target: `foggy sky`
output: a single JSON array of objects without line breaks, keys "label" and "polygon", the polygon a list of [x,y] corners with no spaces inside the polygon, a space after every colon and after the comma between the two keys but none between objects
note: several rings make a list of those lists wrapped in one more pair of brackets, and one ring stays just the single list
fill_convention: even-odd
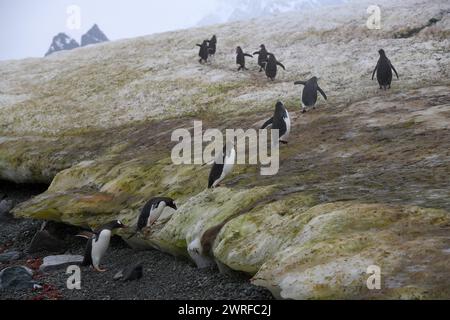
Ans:
[{"label": "foggy sky", "polygon": [[[0,0],[0,60],[17,59],[29,57],[42,57],[48,49],[54,36],[60,32],[64,32],[80,43],[81,35],[90,29],[93,24],[97,23],[110,40],[114,40],[133,37],[194,26],[202,18],[213,11],[218,0]],[[81,30],[69,30],[66,25],[68,17],[66,10],[69,5],[78,5],[81,10]]]}]

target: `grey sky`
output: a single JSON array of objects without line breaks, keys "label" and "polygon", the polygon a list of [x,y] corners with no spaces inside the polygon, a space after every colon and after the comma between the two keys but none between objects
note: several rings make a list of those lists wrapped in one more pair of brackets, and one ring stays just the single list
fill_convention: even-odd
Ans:
[{"label": "grey sky", "polygon": [[[65,32],[79,42],[82,35],[96,22],[111,40],[134,37],[153,33],[185,28],[195,25],[199,20],[214,10],[217,0],[0,0],[0,60],[15,59],[30,57],[40,57],[44,55],[50,45],[53,36],[60,32]],[[66,10],[69,5],[78,5],[81,10],[81,30],[69,30],[66,25],[68,17]]]}]

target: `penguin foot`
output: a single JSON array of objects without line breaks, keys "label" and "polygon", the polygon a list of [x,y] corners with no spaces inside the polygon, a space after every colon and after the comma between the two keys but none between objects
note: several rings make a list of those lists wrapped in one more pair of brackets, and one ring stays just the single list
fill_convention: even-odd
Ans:
[{"label": "penguin foot", "polygon": [[95,267],[93,268],[98,272],[99,272],[103,273],[107,271],[106,269],[102,269]]},{"label": "penguin foot", "polygon": [[302,111],[303,115],[304,114],[307,112],[304,108]]}]

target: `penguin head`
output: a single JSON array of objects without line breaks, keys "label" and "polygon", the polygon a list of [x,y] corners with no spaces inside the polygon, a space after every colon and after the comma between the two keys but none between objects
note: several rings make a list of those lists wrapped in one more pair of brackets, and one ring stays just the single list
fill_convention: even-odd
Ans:
[{"label": "penguin head", "polygon": [[126,228],[126,226],[119,220],[115,220],[117,221],[114,221],[112,225],[112,229],[117,229]]},{"label": "penguin head", "polygon": [[278,101],[275,107],[275,111],[276,113],[283,112],[285,112],[283,111],[287,109],[286,108],[283,103],[284,102]]},{"label": "penguin head", "polygon": [[167,206],[175,210],[177,210],[177,207],[173,199],[167,198],[169,199],[165,200],[166,206]]},{"label": "penguin head", "polygon": [[317,83],[319,79],[315,76],[310,79],[310,80],[315,83]]},{"label": "penguin head", "polygon": [[97,230],[112,230],[110,231],[117,229],[126,228],[126,226],[119,220],[115,220],[113,221],[112,221],[107,224],[99,229]]},{"label": "penguin head", "polygon": [[242,51],[242,49],[239,45],[236,49],[236,54],[240,54]]},{"label": "penguin head", "polygon": [[382,49],[380,49],[379,52],[380,56],[386,56],[385,51]]},{"label": "penguin head", "polygon": [[264,50],[266,49],[264,44],[261,44],[260,47],[263,51]]}]

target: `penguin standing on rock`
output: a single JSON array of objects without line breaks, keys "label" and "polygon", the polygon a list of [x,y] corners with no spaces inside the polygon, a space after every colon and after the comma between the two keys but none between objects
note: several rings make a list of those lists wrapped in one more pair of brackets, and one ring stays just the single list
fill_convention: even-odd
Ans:
[{"label": "penguin standing on rock", "polygon": [[276,105],[275,110],[274,116],[265,123],[264,124],[261,129],[265,129],[271,125],[273,130],[279,130],[279,142],[283,144],[288,144],[288,139],[290,134],[291,128],[291,120],[289,114],[287,110],[282,102],[278,101]]},{"label": "penguin standing on rock", "polygon": [[133,237],[143,229],[152,227],[158,220],[167,206],[177,211],[177,207],[173,199],[165,197],[158,197],[150,200],[146,204],[141,211],[137,224],[135,232],[129,239]]},{"label": "penguin standing on rock", "polygon": [[200,58],[199,63],[201,63],[201,65],[204,61],[206,63],[208,62],[209,52],[209,42],[208,40],[204,40],[202,44],[196,44],[196,46],[200,47],[199,54]]},{"label": "penguin standing on rock", "polygon": [[268,60],[268,56],[269,54],[264,44],[263,43],[260,47],[260,51],[257,51],[252,54],[254,55],[258,55],[258,64],[260,67],[259,73],[266,69],[265,68]]},{"label": "penguin standing on rock", "polygon": [[236,58],[236,64],[240,65],[239,66],[238,71],[243,70],[248,70],[248,68],[246,68],[246,63],[245,58],[246,56],[249,57],[253,58],[253,56],[249,54],[243,52],[242,48],[239,45],[236,50],[237,57]]},{"label": "penguin standing on rock", "polygon": [[93,266],[95,270],[101,272],[105,272],[106,270],[100,268],[101,260],[108,249],[113,230],[126,227],[121,221],[117,220],[109,223],[99,229],[93,233],[88,233],[77,236],[83,237],[88,239],[88,241],[85,252],[84,259],[82,263],[83,266]]},{"label": "penguin standing on rock", "polygon": [[318,91],[320,92],[323,97],[327,100],[327,97],[324,91],[319,87],[318,82],[318,77],[314,77],[309,80],[305,82],[303,81],[298,81],[293,84],[298,85],[303,85],[305,86],[303,90],[302,99],[302,112],[304,113],[306,112],[308,108],[315,108],[315,105],[317,101],[318,95]]},{"label": "penguin standing on rock", "polygon": [[217,156],[210,173],[208,187],[209,189],[218,187],[221,182],[232,172],[235,164],[236,156],[236,152],[234,142],[230,142],[225,145],[222,153]]},{"label": "penguin standing on rock", "polygon": [[377,78],[380,88],[386,90],[391,88],[392,79],[393,77],[392,70],[394,71],[397,77],[399,80],[399,76],[396,70],[389,59],[387,57],[384,50],[382,48],[379,52],[380,57],[376,67],[372,75],[372,81],[374,78],[375,72],[377,72]]},{"label": "penguin standing on rock", "polygon": [[284,70],[286,70],[285,66],[279,62],[278,62],[276,58],[273,54],[269,54],[268,57],[267,64],[266,62],[265,68],[266,76],[273,81],[276,77],[278,68],[277,67],[277,66],[281,66]]}]

